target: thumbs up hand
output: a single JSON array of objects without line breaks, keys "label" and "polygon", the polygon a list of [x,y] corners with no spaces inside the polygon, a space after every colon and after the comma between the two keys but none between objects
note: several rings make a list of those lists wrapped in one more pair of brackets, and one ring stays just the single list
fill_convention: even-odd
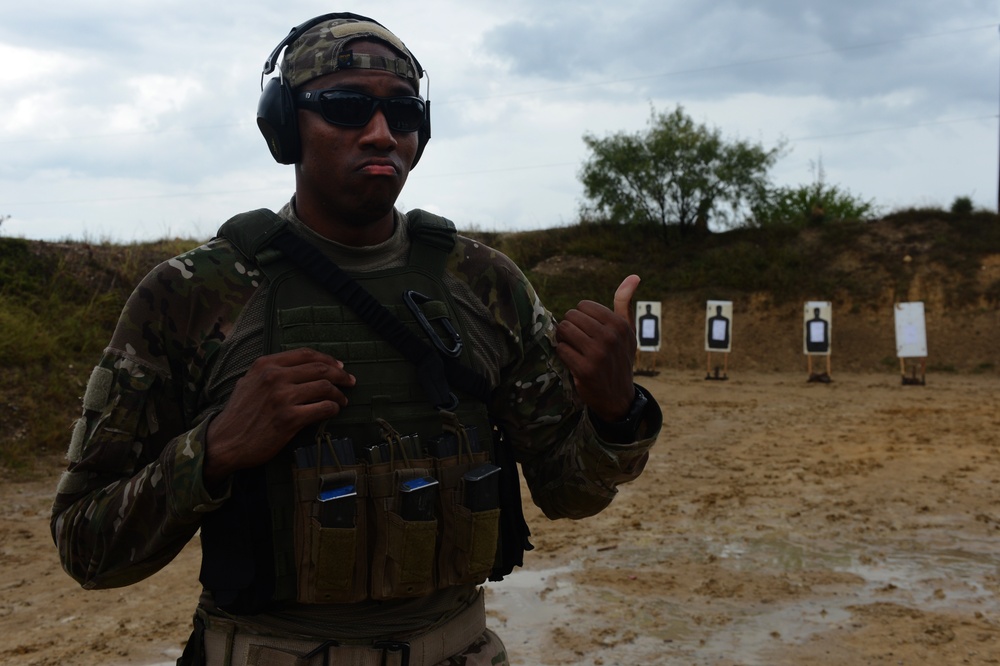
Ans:
[{"label": "thumbs up hand", "polygon": [[634,399],[633,370],[636,348],[635,321],[632,300],[640,281],[638,275],[630,275],[624,279],[614,294],[613,310],[597,302],[586,300],[567,312],[556,328],[556,353],[572,374],[576,388],[583,401],[598,417],[609,423],[619,421],[626,416]]}]

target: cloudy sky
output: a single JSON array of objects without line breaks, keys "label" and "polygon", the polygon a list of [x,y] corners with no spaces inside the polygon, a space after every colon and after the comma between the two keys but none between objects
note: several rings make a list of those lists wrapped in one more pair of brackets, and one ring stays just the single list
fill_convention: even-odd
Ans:
[{"label": "cloudy sky", "polygon": [[728,138],[750,139],[771,148],[783,139],[790,149],[771,173],[777,185],[811,183],[821,162],[827,181],[890,210],[913,206],[949,206],[956,196],[971,196],[977,206],[996,210],[1000,119],[1000,7],[995,0],[787,0],[678,2],[674,0],[465,0],[353,1],[334,6],[311,0],[216,2],[201,0],[39,0],[5,4],[0,30],[0,215],[0,234],[30,238],[135,241],[172,237],[208,238],[231,215],[246,209],[281,206],[292,193],[293,168],[273,163],[254,123],[262,62],[293,25],[328,11],[354,11],[380,20],[403,39],[429,72],[434,136],[399,200],[400,208],[424,208],[451,218],[461,227],[503,231],[573,224],[584,197],[577,175],[588,154],[581,137],[644,129],[651,111],[682,106],[696,121],[718,129]]}]

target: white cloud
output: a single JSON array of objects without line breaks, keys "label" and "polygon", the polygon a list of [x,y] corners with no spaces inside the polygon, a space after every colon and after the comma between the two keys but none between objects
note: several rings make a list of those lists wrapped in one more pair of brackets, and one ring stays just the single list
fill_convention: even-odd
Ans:
[{"label": "white cloud", "polygon": [[[863,1],[775,0],[750,6],[731,0],[696,3],[626,0],[611,5],[590,0],[384,2],[348,4],[343,10],[373,15],[402,37],[429,72],[434,137],[401,197],[400,206],[429,208],[462,223],[501,229],[545,227],[574,220],[583,191],[576,177],[586,155],[581,136],[644,129],[651,105],[664,111],[680,103],[699,122],[769,146],[786,137],[792,150],[774,169],[775,181],[793,185],[810,180],[810,164],[822,158],[828,180],[889,207],[924,204],[948,205],[956,195],[973,195],[977,205],[995,207],[998,79],[997,7],[994,0],[916,1],[903,9],[896,3]],[[7,8],[0,30],[0,95],[0,214],[11,215],[2,233],[44,238],[84,233],[132,240],[163,235],[210,235],[230,214],[261,206],[279,207],[292,192],[292,170],[272,162],[253,123],[261,66],[269,51],[295,25],[330,8],[317,0],[300,0],[291,8],[250,0],[238,6],[179,0],[164,3],[42,0],[42,6]]]},{"label": "white cloud", "polygon": [[66,54],[31,48],[0,43],[0,62],[6,63],[0,70],[0,90],[7,94],[14,92],[16,87],[35,86],[55,75],[64,76],[77,74],[85,68],[84,64]]}]

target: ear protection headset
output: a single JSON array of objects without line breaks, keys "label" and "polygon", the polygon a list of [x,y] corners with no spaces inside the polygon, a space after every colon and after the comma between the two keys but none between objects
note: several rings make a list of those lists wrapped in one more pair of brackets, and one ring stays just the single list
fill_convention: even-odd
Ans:
[{"label": "ear protection headset", "polygon": [[[271,52],[264,64],[261,76],[262,91],[257,108],[257,124],[275,160],[282,164],[294,164],[301,160],[301,142],[298,125],[293,90],[280,74],[264,83],[264,77],[275,70],[279,54],[302,34],[317,24],[334,19],[352,19],[380,24],[372,19],[352,13],[331,13],[315,17],[293,28],[289,33]],[[425,101],[425,119],[418,132],[418,148],[411,167],[416,165],[430,137],[430,104],[428,87],[428,97]],[[412,53],[408,53],[415,63],[418,77],[423,77],[424,71]]]}]

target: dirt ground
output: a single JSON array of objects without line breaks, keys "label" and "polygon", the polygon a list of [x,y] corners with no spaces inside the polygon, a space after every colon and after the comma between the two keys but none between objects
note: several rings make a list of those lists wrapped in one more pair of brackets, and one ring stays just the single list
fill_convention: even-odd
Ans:
[{"label": "dirt ground", "polygon": [[[807,383],[805,374],[731,372],[729,381],[706,381],[698,372],[672,371],[638,379],[655,393],[665,411],[665,427],[642,478],[624,489],[606,512],[582,522],[546,521],[530,506],[526,508],[536,550],[527,554],[525,569],[488,589],[489,622],[505,641],[513,664],[843,665],[1000,664],[1000,376],[928,373],[926,386],[902,386],[898,374],[836,374],[831,384]],[[39,480],[3,483],[0,495],[0,663],[12,665],[165,664],[178,657],[197,594],[198,547],[194,542],[170,566],[141,584],[123,590],[81,591],[60,569],[48,531],[48,508],[59,470],[55,460]]]}]

